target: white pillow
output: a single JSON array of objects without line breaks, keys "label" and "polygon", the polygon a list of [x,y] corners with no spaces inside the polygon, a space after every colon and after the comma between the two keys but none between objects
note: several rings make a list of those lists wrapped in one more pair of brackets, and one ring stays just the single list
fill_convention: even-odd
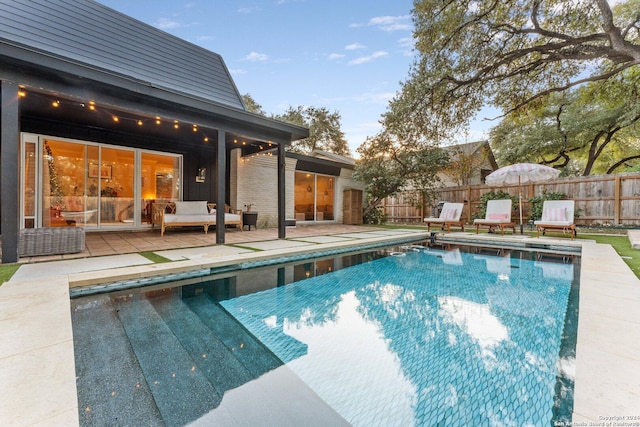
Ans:
[{"label": "white pillow", "polygon": [[185,201],[181,202],[175,201],[176,209],[176,214],[186,215],[187,214],[205,214],[208,212],[207,203],[206,201]]}]

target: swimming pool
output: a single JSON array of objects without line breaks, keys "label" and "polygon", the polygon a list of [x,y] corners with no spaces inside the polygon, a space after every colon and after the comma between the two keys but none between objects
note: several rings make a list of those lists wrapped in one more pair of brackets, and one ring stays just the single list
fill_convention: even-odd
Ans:
[{"label": "swimming pool", "polygon": [[[572,398],[571,378],[577,320],[577,258],[570,263],[541,261],[532,252],[500,251],[500,256],[486,255],[478,248],[448,251],[415,245],[245,272],[175,287],[81,298],[72,301],[81,422],[86,424],[116,416],[149,424],[183,425],[217,410],[227,393],[285,364],[325,403],[351,425],[549,425],[552,420],[570,421]],[[112,368],[116,363],[123,366],[121,372]]]}]

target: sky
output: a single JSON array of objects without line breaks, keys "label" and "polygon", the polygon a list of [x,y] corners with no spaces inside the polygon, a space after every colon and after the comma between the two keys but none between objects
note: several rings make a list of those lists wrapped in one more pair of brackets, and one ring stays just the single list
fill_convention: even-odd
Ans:
[{"label": "sky", "polygon": [[[248,94],[269,114],[282,114],[291,106],[323,107],[341,115],[341,124],[353,156],[357,157],[356,148],[381,130],[380,119],[390,100],[400,88],[400,82],[407,78],[413,58],[411,0],[133,0],[98,0],[104,5],[221,55],[241,95]],[[485,139],[489,124],[477,120],[469,132],[456,142],[468,142]]]}]

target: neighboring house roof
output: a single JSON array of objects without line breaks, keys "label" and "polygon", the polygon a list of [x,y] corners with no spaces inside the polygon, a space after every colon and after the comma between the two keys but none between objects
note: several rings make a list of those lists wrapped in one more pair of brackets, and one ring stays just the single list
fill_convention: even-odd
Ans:
[{"label": "neighboring house roof", "polygon": [[178,92],[244,110],[242,99],[220,55],[207,50],[109,8],[94,1],[82,0],[0,0],[0,40],[10,45],[47,56],[93,67],[112,74],[118,74],[141,81],[151,86]]},{"label": "neighboring house roof", "polygon": [[339,163],[346,165],[355,166],[356,163],[354,159],[344,156],[333,153],[328,152],[319,150],[313,150],[309,157],[313,157],[327,160]]},{"label": "neighboring house roof", "polygon": [[456,160],[460,154],[468,155],[475,154],[481,151],[481,150],[485,150],[487,157],[487,161],[490,163],[494,170],[498,169],[498,166],[488,141],[477,141],[473,142],[453,145],[443,147],[443,149],[447,151],[452,158],[452,160]]}]

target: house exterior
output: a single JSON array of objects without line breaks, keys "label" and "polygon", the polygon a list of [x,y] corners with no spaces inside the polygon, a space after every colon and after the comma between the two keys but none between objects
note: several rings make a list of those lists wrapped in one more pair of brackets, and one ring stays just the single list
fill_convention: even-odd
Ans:
[{"label": "house exterior", "polygon": [[[297,224],[304,223],[343,222],[343,191],[352,189],[363,190],[364,184],[353,179],[355,161],[350,158],[320,151],[315,151],[308,155],[304,155],[290,152],[285,153],[285,177],[286,219],[295,219]],[[258,222],[260,226],[276,226],[278,213],[276,200],[273,196],[277,189],[277,182],[263,179],[267,176],[273,176],[277,163],[275,157],[266,153],[244,156],[238,151],[231,159],[231,205],[243,208],[250,204],[253,210],[259,211]]]},{"label": "house exterior", "polygon": [[[269,216],[268,223],[278,225],[280,239],[285,237],[285,219],[293,215],[293,193],[285,191],[295,183],[296,161],[285,161],[285,146],[308,135],[308,129],[247,112],[222,57],[90,0],[0,0],[0,232],[2,236],[2,263],[17,261],[20,230],[26,228],[83,226],[87,231],[133,230],[151,227],[153,205],[160,200],[201,200],[240,207],[252,200]],[[216,227],[216,242],[224,243],[225,227]],[[218,210],[217,224],[224,224],[224,211]],[[256,180],[248,189],[244,185],[252,179]]]}]

